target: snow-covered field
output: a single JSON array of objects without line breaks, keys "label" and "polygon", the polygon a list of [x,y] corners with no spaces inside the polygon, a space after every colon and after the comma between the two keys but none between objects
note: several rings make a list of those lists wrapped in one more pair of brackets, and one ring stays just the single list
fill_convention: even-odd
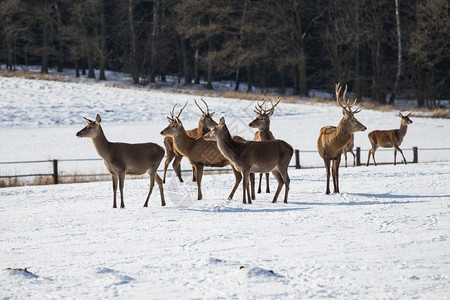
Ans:
[{"label": "snow-covered field", "polygon": [[[410,117],[413,121],[402,145],[407,161],[412,159],[411,147],[418,146],[420,164],[340,168],[340,195],[325,195],[325,169],[290,169],[291,185],[289,204],[271,203],[272,194],[260,194],[253,205],[241,205],[241,187],[232,201],[226,199],[234,181],[231,174],[205,176],[203,184],[204,201],[195,200],[196,190],[185,173],[185,183],[181,184],[171,176],[165,186],[167,207],[161,207],[157,186],[152,196],[149,208],[142,208],[148,188],[148,178],[125,181],[125,209],[112,209],[111,182],[33,186],[0,189],[0,297],[4,299],[43,298],[89,299],[94,298],[289,298],[293,299],[314,298],[367,299],[394,298],[449,299],[450,288],[450,151],[420,150],[428,148],[450,148],[449,120]],[[187,129],[195,127],[200,114],[192,99],[197,96],[142,89],[119,89],[100,84],[65,83],[0,77],[0,161],[82,158],[97,158],[89,139],[77,139],[74,134],[84,126],[83,116],[93,118],[99,112],[106,136],[112,141],[137,142],[153,141],[163,145],[159,132],[168,124],[165,118],[174,104],[190,102],[180,118]],[[324,125],[336,125],[341,117],[340,108],[330,104],[281,103],[272,118],[271,127],[275,136],[288,142],[296,149],[314,150],[319,130]],[[254,102],[232,99],[204,97],[217,119],[224,115],[232,133],[251,139],[255,131],[246,126],[253,118]],[[368,132],[355,134],[355,145],[363,148],[362,161],[366,162],[369,143],[366,134],[372,130],[397,128],[400,122],[395,112],[382,112],[363,110],[357,118],[368,127]],[[300,158],[303,166],[321,166],[321,160],[317,153],[306,153]],[[91,163],[80,163],[65,169],[61,166],[63,172],[91,172]],[[0,174],[21,173],[21,166],[0,165]],[[392,151],[377,151],[377,161],[391,162],[393,158]],[[271,190],[276,188],[272,177]],[[95,168],[105,171],[99,163]]]}]

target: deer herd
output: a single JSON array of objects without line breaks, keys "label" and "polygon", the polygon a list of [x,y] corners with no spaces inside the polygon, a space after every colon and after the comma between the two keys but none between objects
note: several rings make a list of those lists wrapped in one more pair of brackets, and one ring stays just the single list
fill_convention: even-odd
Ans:
[{"label": "deer herd", "polygon": [[[225,118],[221,116],[219,124],[212,119],[214,112],[210,112],[207,103],[202,99],[206,111],[194,100],[201,113],[197,129],[185,130],[180,118],[188,102],[175,114],[176,104],[167,118],[169,125],[161,131],[164,141],[165,149],[155,143],[147,143],[133,144],[108,142],[101,126],[101,117],[97,114],[95,121],[84,118],[87,124],[76,136],[91,138],[95,148],[112,177],[113,187],[113,208],[117,208],[116,199],[117,187],[119,187],[121,203],[120,207],[125,208],[123,193],[125,175],[141,175],[148,172],[150,179],[150,188],[143,207],[147,207],[156,180],[160,191],[161,205],[165,206],[163,186],[166,180],[167,169],[171,162],[179,181],[183,182],[180,170],[180,162],[183,156],[187,158],[193,169],[192,179],[197,185],[197,199],[201,200],[203,196],[201,186],[204,166],[217,167],[230,166],[235,176],[235,183],[227,199],[232,199],[241,181],[242,181],[243,204],[251,204],[255,197],[255,173],[260,173],[258,193],[261,193],[261,184],[264,173],[266,180],[266,193],[270,193],[269,182],[269,173],[273,174],[278,183],[272,202],[276,203],[283,186],[285,187],[284,204],[288,201],[290,181],[288,169],[294,151],[292,146],[283,140],[276,139],[270,130],[270,119],[282,98],[278,98],[275,104],[269,99],[271,107],[266,109],[268,103],[265,99],[260,105],[258,101],[254,109],[256,117],[248,126],[257,129],[252,142],[239,136],[232,136],[226,124]],[[357,100],[350,101],[346,99],[347,85],[340,97],[342,87],[339,83],[335,85],[336,103],[342,107],[343,117],[337,126],[326,126],[320,129],[317,145],[318,152],[324,161],[326,172],[326,194],[330,194],[330,175],[333,180],[334,193],[339,193],[339,167],[342,153],[345,158],[345,165],[347,168],[347,152],[352,153],[354,158],[353,166],[355,165],[354,142],[354,134],[359,131],[365,131],[367,128],[355,118],[355,114],[360,113],[361,109],[352,110]],[[397,150],[402,155],[405,165],[406,161],[400,146],[407,131],[407,126],[413,122],[409,118],[410,114],[403,116],[400,112],[401,124],[399,129],[371,131],[368,136],[372,146],[368,155],[367,165],[368,167],[371,155],[376,166],[375,152],[379,147],[394,148],[394,166],[396,162]],[[156,172],[165,154],[166,157],[162,179]]]}]

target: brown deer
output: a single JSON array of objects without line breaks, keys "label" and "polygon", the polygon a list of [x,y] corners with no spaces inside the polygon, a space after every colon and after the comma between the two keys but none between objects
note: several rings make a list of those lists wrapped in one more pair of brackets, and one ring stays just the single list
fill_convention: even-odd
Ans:
[{"label": "brown deer", "polygon": [[249,190],[249,181],[250,173],[272,172],[278,183],[278,187],[273,199],[272,203],[276,202],[283,185],[285,185],[285,192],[284,203],[287,203],[290,181],[288,174],[288,167],[293,154],[293,150],[292,146],[282,140],[260,141],[249,141],[242,143],[235,141],[231,136],[225,123],[225,119],[222,117],[219,123],[208,133],[204,135],[204,139],[217,142],[217,145],[220,151],[232,164],[241,174],[243,179],[243,204],[247,203],[246,198],[248,198],[248,204],[252,203]]},{"label": "brown deer", "polygon": [[[203,199],[201,185],[204,166],[221,167],[229,165],[230,163],[220,152],[215,142],[207,141],[203,137],[195,138],[190,137],[185,130],[179,118],[187,103],[180,111],[176,117],[174,117],[174,111],[176,104],[172,109],[170,117],[167,117],[170,125],[161,131],[161,135],[166,136],[171,136],[174,142],[174,146],[177,151],[187,158],[194,168],[198,191],[198,200]],[[236,181],[234,186],[228,198],[231,200],[242,178],[239,172],[232,167]]]},{"label": "brown deer", "polygon": [[334,188],[334,193],[339,193],[339,185],[338,178],[339,166],[343,149],[351,139],[353,133],[359,131],[365,131],[367,128],[356,119],[354,115],[362,110],[358,109],[352,112],[352,107],[356,102],[356,98],[352,104],[347,100],[344,99],[347,91],[347,85],[345,88],[342,99],[342,103],[339,97],[341,89],[339,82],[335,87],[336,97],[336,101],[342,108],[343,117],[337,127],[333,126],[326,126],[321,129],[317,143],[319,155],[323,158],[325,164],[327,179],[326,194],[330,193],[329,183],[330,179],[330,169],[331,161],[333,161],[332,172]]},{"label": "brown deer", "polygon": [[[275,105],[270,100],[272,108],[268,109],[263,108],[265,100],[261,104],[257,103],[254,111],[257,117],[249,124],[250,127],[258,129],[254,136],[254,141],[262,141],[275,140],[275,138],[270,130],[270,118],[273,114],[276,106],[282,100],[279,97]],[[266,177],[266,193],[270,193],[269,180],[269,173],[265,173]],[[252,199],[254,199],[254,183],[254,175],[251,175]],[[259,184],[258,189],[258,193],[261,193],[261,188],[263,173],[260,173]]]},{"label": "brown deer", "polygon": [[413,123],[409,118],[410,114],[403,116],[399,111],[399,116],[401,120],[400,128],[391,130],[376,130],[369,133],[368,136],[371,143],[372,147],[369,151],[367,163],[367,167],[369,164],[371,153],[373,158],[374,164],[376,166],[375,156],[375,152],[378,147],[389,148],[394,148],[394,165],[396,165],[396,159],[397,151],[401,153],[404,163],[407,164],[407,163],[402,151],[399,146],[400,146],[407,131],[407,126]]},{"label": "brown deer", "polygon": [[353,153],[354,143],[354,135],[353,133],[350,140],[344,148],[343,151],[344,156],[345,160],[345,166],[347,169],[347,153],[350,152],[353,156],[353,168],[356,164],[356,156],[354,152]]},{"label": "brown deer", "polygon": [[117,208],[116,201],[117,186],[119,182],[119,186],[121,201],[121,208],[125,208],[123,194],[124,180],[126,174],[135,175],[141,175],[148,172],[150,178],[150,189],[143,207],[148,207],[148,202],[154,186],[155,178],[160,190],[161,205],[165,207],[165,202],[163,190],[162,180],[156,172],[164,155],[164,149],[160,146],[154,143],[143,143],[137,144],[117,143],[109,142],[105,136],[100,123],[102,118],[97,114],[95,121],[84,118],[87,124],[83,129],[77,132],[76,136],[80,138],[84,137],[91,138],[97,152],[102,158],[107,169],[112,176],[113,186],[113,208]]},{"label": "brown deer", "polygon": [[[164,167],[163,178],[163,183],[165,183],[166,177],[166,173],[169,165],[172,160],[175,159],[172,165],[175,172],[180,182],[184,182],[181,176],[180,167],[180,163],[183,155],[174,149],[173,142],[173,138],[169,136],[164,136],[164,144],[166,151],[166,158]],[[202,99],[201,99],[206,106],[206,112],[201,108],[195,100],[193,100],[202,113],[198,124],[198,128],[192,129],[185,132],[191,137],[196,138],[201,137],[209,131],[209,128],[211,128],[217,124],[212,118],[214,112],[210,113],[209,108],[206,102]],[[193,171],[193,181],[195,181],[195,176]]]}]

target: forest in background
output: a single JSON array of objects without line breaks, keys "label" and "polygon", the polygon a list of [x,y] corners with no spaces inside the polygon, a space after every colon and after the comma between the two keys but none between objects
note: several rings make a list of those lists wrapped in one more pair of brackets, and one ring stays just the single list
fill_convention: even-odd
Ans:
[{"label": "forest in background", "polygon": [[445,0],[345,0],[324,1],[286,0],[227,0],[221,1],[189,0],[0,0],[0,62],[12,73],[18,65],[41,65],[41,73],[47,73],[50,68],[74,68],[77,76],[95,77],[94,69],[100,70],[98,80],[106,80],[105,69],[129,73],[136,85],[165,80],[167,75],[176,76],[187,85],[206,82],[206,89],[212,89],[213,80],[233,80],[237,91],[240,83],[245,82],[249,93],[255,85],[261,88],[278,87],[280,94],[289,91],[296,95],[307,95],[310,89],[333,90],[335,82],[346,82],[357,98],[365,97],[380,104],[392,104],[398,96],[417,99],[419,107],[439,107],[439,100],[450,99],[450,29],[449,2]]}]

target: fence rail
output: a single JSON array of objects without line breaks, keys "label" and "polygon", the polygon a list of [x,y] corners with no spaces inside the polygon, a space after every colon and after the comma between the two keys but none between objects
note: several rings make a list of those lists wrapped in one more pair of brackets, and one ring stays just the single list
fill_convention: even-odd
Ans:
[{"label": "fence rail", "polygon": [[[20,161],[0,162],[0,165],[38,164],[51,164],[52,168],[52,173],[47,173],[43,172],[23,174],[5,175],[0,174],[0,179],[5,178],[9,179],[12,178],[35,177],[52,177],[54,185],[60,182],[60,177],[68,177],[77,176],[76,174],[70,175],[60,173],[59,166],[59,162],[78,162],[101,161],[103,160],[100,158],[93,158],[89,159],[60,159],[46,160],[24,161]],[[301,165],[301,154],[317,153],[317,150],[303,150],[295,149],[294,154],[294,164],[290,165],[290,168],[300,169],[306,167]],[[220,173],[224,173],[231,172],[231,168],[209,168],[205,170],[205,174]],[[355,154],[356,166],[361,166],[361,151],[369,152],[369,149],[362,149],[359,147],[355,147]],[[411,163],[419,163],[419,147],[412,147],[413,157]],[[420,151],[450,151],[450,148],[420,148]],[[98,173],[96,174],[78,174],[78,176],[86,177],[95,176],[106,176],[110,173]],[[191,172],[191,169],[181,169],[180,172]],[[394,151],[391,149],[380,149],[377,151]],[[380,162],[379,164],[392,164],[392,162]],[[319,166],[308,166],[305,168],[319,168]],[[411,150],[409,149],[404,149],[404,151]],[[324,166],[320,166],[321,169]],[[171,168],[169,171],[173,171]]]}]

